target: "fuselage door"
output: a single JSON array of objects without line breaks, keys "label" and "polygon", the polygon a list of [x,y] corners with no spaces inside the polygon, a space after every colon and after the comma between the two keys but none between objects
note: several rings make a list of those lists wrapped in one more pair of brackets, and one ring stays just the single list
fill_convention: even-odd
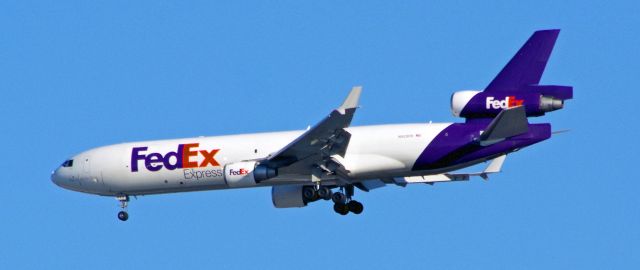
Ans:
[{"label": "fuselage door", "polygon": [[80,174],[80,178],[82,185],[87,191],[94,192],[98,192],[103,190],[104,188],[101,172],[96,170],[99,166],[94,165],[98,165],[94,163],[92,167],[92,160],[91,156],[83,156],[81,160],[82,166]]}]

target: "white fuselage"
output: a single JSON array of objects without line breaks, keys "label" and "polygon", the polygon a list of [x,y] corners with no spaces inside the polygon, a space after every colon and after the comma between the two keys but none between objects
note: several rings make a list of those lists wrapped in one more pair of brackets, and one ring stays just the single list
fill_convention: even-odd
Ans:
[{"label": "white fuselage", "polygon": [[[72,190],[102,195],[135,195],[229,188],[223,173],[225,164],[242,161],[262,159],[282,148],[302,134],[304,131],[278,132],[192,138],[126,143],[96,148],[79,154],[73,157],[73,166],[57,168],[52,177],[56,184]],[[371,179],[375,178],[416,175],[412,167],[424,149],[449,123],[422,123],[350,127],[345,129],[352,135],[344,157],[335,156],[348,171],[348,176],[353,179]],[[310,182],[309,175],[288,174],[285,167],[276,178],[258,184],[262,186]],[[170,168],[178,162],[176,157],[167,154],[177,152],[179,145],[190,145],[191,156],[184,160],[185,164],[192,164],[193,168]],[[138,155],[138,159],[132,158],[133,154]],[[206,160],[206,155],[214,159]],[[210,155],[215,149],[215,156]]]}]

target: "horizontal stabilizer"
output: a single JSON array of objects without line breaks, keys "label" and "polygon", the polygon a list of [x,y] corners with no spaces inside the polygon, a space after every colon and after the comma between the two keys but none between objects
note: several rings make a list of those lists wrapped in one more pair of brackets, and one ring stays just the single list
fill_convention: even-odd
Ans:
[{"label": "horizontal stabilizer", "polygon": [[489,145],[503,140],[509,137],[515,136],[524,133],[528,132],[528,124],[524,105],[508,109],[502,111],[494,118],[485,131],[481,134],[480,139],[481,145]]}]

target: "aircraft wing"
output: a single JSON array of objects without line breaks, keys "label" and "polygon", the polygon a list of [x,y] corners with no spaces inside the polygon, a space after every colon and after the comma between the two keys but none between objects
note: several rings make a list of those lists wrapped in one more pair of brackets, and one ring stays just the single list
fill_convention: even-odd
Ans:
[{"label": "aircraft wing", "polygon": [[419,183],[432,184],[438,182],[463,181],[467,181],[473,176],[479,176],[485,180],[487,180],[489,174],[497,173],[501,171],[502,166],[506,158],[506,155],[502,155],[492,160],[490,164],[482,172],[470,173],[446,173],[434,175],[415,176],[407,177],[401,177],[393,178],[393,183],[402,186],[406,186],[406,184]]},{"label": "aircraft wing", "polygon": [[[312,173],[313,168],[323,167],[324,161],[332,155],[337,154],[343,157],[351,136],[345,129],[351,122],[357,107],[362,88],[356,85],[351,91],[340,107],[333,110],[328,116],[280,150],[268,156],[266,161],[262,162],[273,168],[279,168],[296,164],[301,166],[291,166],[296,168],[291,172],[303,174]],[[329,169],[322,168],[326,171]]]}]

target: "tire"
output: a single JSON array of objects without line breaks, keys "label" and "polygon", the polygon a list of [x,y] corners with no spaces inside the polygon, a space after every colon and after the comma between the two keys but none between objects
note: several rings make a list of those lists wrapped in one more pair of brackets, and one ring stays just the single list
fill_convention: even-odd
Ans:
[{"label": "tire", "polygon": [[127,221],[128,219],[128,213],[124,211],[120,211],[117,216],[118,216],[118,219],[122,221]]},{"label": "tire", "polygon": [[332,196],[332,190],[327,187],[320,187],[317,192],[319,197],[325,200],[330,200]]},{"label": "tire", "polygon": [[364,208],[362,204],[362,203],[359,202],[354,200],[352,200],[347,204],[348,206],[349,211],[350,211],[355,214],[360,214],[363,212]]},{"label": "tire", "polygon": [[346,200],[346,195],[343,194],[345,193],[339,192],[335,192],[334,194],[333,192],[332,198],[333,202],[337,204],[345,204]]},{"label": "tire", "polygon": [[335,206],[333,207],[335,212],[341,215],[346,215],[349,213],[349,209],[348,205],[341,203],[337,203],[333,205]]},{"label": "tire", "polygon": [[317,200],[318,198],[318,193],[313,186],[305,186],[302,192],[304,200],[308,202],[312,202]]}]

